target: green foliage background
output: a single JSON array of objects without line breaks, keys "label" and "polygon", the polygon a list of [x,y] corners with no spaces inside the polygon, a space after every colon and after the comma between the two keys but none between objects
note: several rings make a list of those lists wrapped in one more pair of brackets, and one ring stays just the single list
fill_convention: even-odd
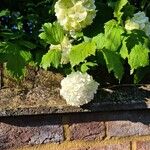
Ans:
[{"label": "green foliage background", "polygon": [[[73,70],[79,70],[83,72],[87,71],[94,76],[94,78],[100,82],[107,82],[106,76],[108,76],[109,82],[117,84],[118,82],[125,83],[141,82],[142,78],[150,77],[149,55],[150,41],[147,40],[144,33],[139,31],[134,31],[129,35],[124,33],[123,24],[127,17],[132,16],[134,12],[141,11],[145,11],[146,15],[150,18],[150,4],[149,0],[129,0],[131,1],[123,0],[118,1],[116,0],[97,0],[95,1],[98,12],[93,24],[84,29],[82,33],[78,33],[78,37],[76,41],[74,41],[74,45],[70,54],[70,64],[64,65],[60,64],[61,55],[58,50],[48,51],[50,44],[59,44],[62,40],[65,33],[62,30],[57,24],[52,24],[56,19],[54,12],[54,5],[57,0],[38,0],[34,1],[30,0],[1,0],[0,13],[0,63],[4,65],[13,77],[21,79],[25,74],[27,65],[41,66],[45,69],[56,68],[61,72],[65,74],[69,73]],[[130,6],[128,2],[130,2]]]}]

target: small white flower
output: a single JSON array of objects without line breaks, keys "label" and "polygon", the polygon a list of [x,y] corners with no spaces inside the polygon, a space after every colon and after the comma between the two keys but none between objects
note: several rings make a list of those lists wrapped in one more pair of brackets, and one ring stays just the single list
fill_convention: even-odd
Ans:
[{"label": "small white flower", "polygon": [[147,17],[146,16],[144,12],[139,11],[138,13],[134,14],[134,15],[131,19],[126,21],[125,26],[126,29],[129,30],[138,29],[143,30],[144,29],[146,24],[149,22],[149,18]]},{"label": "small white flower", "polygon": [[60,95],[66,100],[67,104],[74,106],[78,106],[78,107],[89,102],[94,98],[94,94],[96,94],[99,85],[100,84],[93,80],[93,77],[86,73],[82,74],[82,73],[78,71],[79,72],[74,72],[69,75],[61,81],[61,86]]},{"label": "small white flower", "polygon": [[96,7],[94,3],[94,0],[58,0],[55,5],[55,10],[56,16],[58,20],[59,23],[63,26],[65,30],[69,31],[74,30],[72,31],[77,31],[81,30],[81,29],[86,27],[86,26],[91,24],[96,15]]},{"label": "small white flower", "polygon": [[134,16],[130,19],[125,22],[125,29],[130,31],[131,30],[138,29],[143,30],[148,37],[150,37],[150,24],[148,16],[147,18],[144,12],[139,11],[138,13],[134,14]]},{"label": "small white flower", "polygon": [[69,61],[69,54],[71,50],[72,46],[72,45],[68,38],[66,37],[65,37],[62,42],[61,44],[57,45],[51,45],[50,47],[51,51],[53,49],[59,49],[62,53],[61,64],[67,64]]},{"label": "small white flower", "polygon": [[147,36],[150,38],[150,22],[146,24],[144,30]]},{"label": "small white flower", "polygon": [[138,13],[134,14],[133,18],[131,20],[136,23],[139,24],[141,30],[143,30],[145,26],[145,24],[149,22],[149,18],[147,17],[146,16],[144,12],[139,11]]},{"label": "small white flower", "polygon": [[125,29],[128,30],[140,29],[140,28],[139,24],[134,22],[131,20],[127,20],[125,23]]}]

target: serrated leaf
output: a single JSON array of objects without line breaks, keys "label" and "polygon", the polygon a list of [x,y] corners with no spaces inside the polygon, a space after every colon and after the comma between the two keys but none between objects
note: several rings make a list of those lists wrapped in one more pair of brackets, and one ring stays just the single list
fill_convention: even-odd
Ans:
[{"label": "serrated leaf", "polygon": [[148,47],[149,45],[149,38],[148,40],[144,32],[145,31],[139,30],[131,30],[133,31],[129,34],[127,36],[126,40],[125,40],[127,48],[128,48],[129,52],[130,52],[132,48],[136,45],[143,44],[141,45],[145,45],[145,47]]},{"label": "serrated leaf", "polygon": [[110,34],[113,28],[116,27],[117,23],[117,21],[113,19],[105,23],[104,30],[105,28],[105,33],[106,37]]},{"label": "serrated leaf", "polygon": [[125,40],[122,42],[122,46],[120,50],[120,54],[123,59],[129,58],[128,57],[129,55],[128,50],[126,45],[126,41]]},{"label": "serrated leaf", "polygon": [[91,67],[97,66],[97,64],[92,62],[87,62],[83,64],[82,63],[81,70],[83,73],[87,72],[90,68]]},{"label": "serrated leaf", "polygon": [[96,47],[96,46],[94,42],[84,42],[80,44],[72,47],[71,51],[69,56],[70,60],[72,66],[78,65],[79,63],[84,61],[88,56],[95,55]]},{"label": "serrated leaf", "polygon": [[128,0],[118,0],[118,3],[117,1],[116,6],[114,11],[114,15],[118,20],[120,24],[121,21],[121,17],[122,19],[123,12],[121,11],[123,8],[128,2]]},{"label": "serrated leaf", "polygon": [[25,74],[25,67],[27,63],[31,60],[31,53],[29,51],[23,50],[22,51],[22,47],[21,47],[15,43],[7,42],[1,42],[0,45],[0,56],[1,54],[0,61],[2,62],[6,62],[6,67],[9,72],[13,77],[18,78],[23,77]]},{"label": "serrated leaf", "polygon": [[106,41],[105,45],[106,49],[113,51],[117,51],[121,44],[122,40],[122,36],[123,30],[122,29],[118,27],[119,28],[116,27],[112,29],[110,34],[108,36],[107,34]]},{"label": "serrated leaf", "polygon": [[56,49],[52,49],[54,50],[49,50],[42,58],[41,65],[46,71],[49,67],[53,66],[52,67],[58,68],[59,64],[60,66],[61,56],[61,51]]},{"label": "serrated leaf", "polygon": [[8,55],[8,59],[7,57],[8,60],[6,66],[7,69],[13,77],[18,78],[19,78],[25,75],[26,68],[25,67],[28,61],[31,60],[31,56],[30,52],[20,50],[18,53],[19,54],[12,55]]},{"label": "serrated leaf", "polygon": [[92,42],[94,42],[96,44],[96,48],[100,50],[104,48],[105,46],[106,39],[104,35],[105,34],[100,33],[102,34],[98,34],[97,36],[93,37]]},{"label": "serrated leaf", "polygon": [[49,44],[57,45],[61,43],[62,42],[64,37],[64,33],[63,29],[59,24],[55,22],[56,23],[50,24],[52,23],[45,23],[43,26],[43,27],[44,32],[43,32],[38,36]]},{"label": "serrated leaf", "polygon": [[123,9],[122,11],[124,12],[123,16],[123,20],[124,18],[125,20],[130,17],[131,18],[132,18],[136,10],[136,7],[135,6],[128,3]]},{"label": "serrated leaf", "polygon": [[133,47],[129,55],[128,62],[131,68],[131,70],[134,70],[140,67],[144,67],[148,65],[149,65],[149,49],[140,44],[139,45],[135,45],[135,47]]},{"label": "serrated leaf", "polygon": [[9,15],[10,13],[11,12],[7,9],[5,10],[0,11],[0,17]]},{"label": "serrated leaf", "polygon": [[112,20],[106,23],[104,29],[105,27],[105,37],[106,39],[105,44],[105,48],[112,51],[117,51],[121,44],[122,40],[122,35],[124,32],[124,31],[121,26],[119,26],[115,20]]},{"label": "serrated leaf", "polygon": [[102,34],[102,33],[93,38],[92,41],[95,42],[95,43],[97,47],[97,49],[101,49],[105,48],[112,51],[117,51],[121,44],[122,40],[122,35],[124,31],[118,24],[117,26],[117,22],[114,20],[112,20],[108,22],[105,25],[105,34]]},{"label": "serrated leaf", "polygon": [[121,80],[124,73],[124,69],[122,63],[121,64],[121,59],[120,55],[119,55],[112,51],[110,51],[106,49],[105,48],[102,52],[104,56],[105,61],[108,69],[109,73],[112,71],[113,71],[116,78],[120,80]]}]

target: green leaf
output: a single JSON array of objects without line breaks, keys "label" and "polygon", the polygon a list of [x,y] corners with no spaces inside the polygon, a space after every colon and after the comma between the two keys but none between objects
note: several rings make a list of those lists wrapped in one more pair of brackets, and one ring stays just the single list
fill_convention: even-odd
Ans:
[{"label": "green leaf", "polygon": [[145,47],[148,47],[149,45],[149,38],[148,40],[144,32],[145,31],[139,30],[131,30],[133,31],[129,34],[127,34],[127,38],[125,39],[126,45],[129,51],[130,52],[135,45],[140,45],[138,44],[145,45]]},{"label": "green leaf", "polygon": [[105,25],[105,34],[99,34],[92,39],[92,41],[96,44],[97,48],[97,49],[101,49],[105,48],[112,51],[117,51],[121,44],[122,40],[122,35],[124,31],[118,24],[117,26],[117,22],[114,20],[112,20],[108,22]]},{"label": "green leaf", "polygon": [[119,28],[116,27],[112,29],[110,34],[106,36],[106,39],[105,48],[112,51],[117,51],[121,44],[122,40],[122,36],[123,30],[122,29],[118,27]]},{"label": "green leaf", "polygon": [[63,41],[64,37],[64,32],[62,27],[56,22],[52,24],[50,23],[45,23],[43,26],[43,27],[44,32],[43,32],[38,36],[49,44],[57,45],[61,43]]},{"label": "green leaf", "polygon": [[49,67],[53,66],[52,67],[58,68],[59,65],[61,60],[61,51],[56,49],[52,49],[54,50],[49,50],[42,58],[41,65],[46,71]]},{"label": "green leaf", "polygon": [[134,83],[139,83],[143,78],[144,80],[144,77],[148,76],[149,78],[150,72],[150,66],[145,66],[147,67],[137,69],[135,72],[134,77]]},{"label": "green leaf", "polygon": [[82,63],[81,70],[83,73],[87,72],[90,68],[91,67],[97,66],[97,64],[92,62],[87,62],[83,64]]},{"label": "green leaf", "polygon": [[92,42],[94,42],[96,46],[96,48],[100,50],[104,48],[105,46],[106,39],[104,35],[104,34],[101,33],[97,35],[98,36],[93,37]]},{"label": "green leaf", "polygon": [[124,13],[122,18],[123,20],[127,20],[129,17],[132,18],[136,10],[136,7],[128,3],[122,10]]},{"label": "green leaf", "polygon": [[120,54],[123,59],[124,59],[128,58],[129,54],[126,44],[126,42],[127,41],[123,40],[121,49],[120,50]]},{"label": "green leaf", "polygon": [[25,67],[31,59],[31,54],[30,52],[25,50],[21,47],[15,43],[7,42],[1,42],[0,45],[0,53],[1,57],[0,58],[0,62],[4,63],[5,61],[6,63],[6,67],[9,72],[13,77],[18,78],[23,77],[25,74],[25,69],[26,71]]},{"label": "green leaf", "polygon": [[104,56],[105,61],[108,69],[109,73],[112,71],[113,71],[116,78],[120,80],[121,80],[124,73],[124,69],[122,63],[121,64],[121,59],[120,55],[116,54],[115,52],[104,49],[102,52]]},{"label": "green leaf", "polygon": [[35,49],[36,47],[36,45],[28,41],[24,40],[20,40],[16,43],[19,44],[21,46],[23,46],[29,49]]},{"label": "green leaf", "polygon": [[8,55],[3,53],[0,53],[0,63],[4,63],[7,62]]},{"label": "green leaf", "polygon": [[80,44],[72,47],[71,51],[69,56],[70,60],[72,66],[78,65],[79,63],[84,61],[88,56],[95,55],[96,47],[96,46],[94,42],[84,42]]},{"label": "green leaf", "polygon": [[121,44],[122,40],[122,35],[124,32],[123,28],[117,24],[118,23],[114,20],[112,20],[110,21],[105,24],[105,35],[106,39],[105,44],[105,48],[112,51],[117,51]]},{"label": "green leaf", "polygon": [[9,54],[13,54],[11,55],[18,54],[21,48],[21,46],[20,48],[17,44],[9,42],[1,42],[0,45],[0,53]]},{"label": "green leaf", "polygon": [[134,46],[136,47],[133,47],[129,55],[128,62],[132,70],[136,69],[140,67],[144,67],[149,65],[149,49],[144,46],[141,44],[137,45]]},{"label": "green leaf", "polygon": [[108,34],[109,36],[113,28],[117,26],[117,21],[116,21],[113,19],[105,23],[104,30],[105,28],[105,34],[107,38]]},{"label": "green leaf", "polygon": [[22,37],[23,35],[23,33],[21,32],[13,32],[9,30],[5,31],[4,31],[0,33],[0,37],[1,36],[6,40],[14,39],[12,40],[17,39],[18,39]]},{"label": "green leaf", "polygon": [[7,9],[5,10],[0,11],[0,17],[9,15],[10,13],[11,12]]},{"label": "green leaf", "polygon": [[26,62],[30,61],[32,57],[30,52],[28,51],[20,50],[19,55],[20,53],[20,55]]},{"label": "green leaf", "polygon": [[128,0],[118,0],[118,3],[117,1],[116,6],[114,11],[114,15],[118,20],[120,24],[121,20],[123,14],[122,10],[124,6],[128,3]]},{"label": "green leaf", "polygon": [[18,78],[19,78],[25,75],[26,70],[25,66],[27,63],[28,62],[31,60],[31,56],[30,52],[20,50],[18,53],[19,54],[12,55],[8,55],[8,59],[6,67],[9,72],[13,77]]}]

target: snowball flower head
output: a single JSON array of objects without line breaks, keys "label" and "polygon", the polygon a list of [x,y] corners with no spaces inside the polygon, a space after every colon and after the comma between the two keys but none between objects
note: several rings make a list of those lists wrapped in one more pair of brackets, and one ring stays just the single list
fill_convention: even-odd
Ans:
[{"label": "snowball flower head", "polygon": [[149,18],[147,17],[146,16],[144,12],[139,11],[138,13],[134,14],[133,19],[132,17],[132,21],[139,24],[141,30],[143,30],[145,26],[145,24],[149,22]]},{"label": "snowball flower head", "polygon": [[125,24],[125,28],[126,30],[130,30],[137,29],[144,30],[144,29],[146,25],[149,21],[149,20],[148,16],[147,18],[144,12],[139,11],[139,12],[134,14],[134,15],[131,19],[126,21]]},{"label": "snowball flower head", "polygon": [[84,74],[78,71],[79,72],[74,72],[69,75],[61,81],[61,86],[60,95],[66,100],[67,104],[74,106],[78,106],[78,107],[91,101],[94,97],[94,95],[97,91],[99,85],[100,84],[93,80],[93,78],[89,74],[85,73]]},{"label": "snowball flower head", "polygon": [[55,5],[55,10],[56,16],[58,20],[59,23],[63,26],[65,30],[69,31],[73,30],[74,31],[80,31],[81,29],[86,27],[86,26],[91,24],[96,15],[96,7],[94,3],[94,0],[58,0]]}]

